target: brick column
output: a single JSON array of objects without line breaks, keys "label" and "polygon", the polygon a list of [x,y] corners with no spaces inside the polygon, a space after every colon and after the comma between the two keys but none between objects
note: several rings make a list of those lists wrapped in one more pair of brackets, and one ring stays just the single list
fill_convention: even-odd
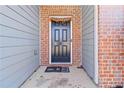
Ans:
[{"label": "brick column", "polygon": [[99,28],[98,33],[99,37],[99,54],[98,52],[99,60],[99,86],[104,87],[116,87],[118,85],[122,85],[122,84],[124,81],[124,6],[99,6]]}]

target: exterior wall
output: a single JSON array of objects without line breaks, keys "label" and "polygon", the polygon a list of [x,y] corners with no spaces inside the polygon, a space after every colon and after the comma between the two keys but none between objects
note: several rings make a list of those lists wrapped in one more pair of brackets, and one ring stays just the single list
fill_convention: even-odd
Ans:
[{"label": "exterior wall", "polygon": [[94,49],[95,45],[94,44],[94,6],[88,5],[90,6],[82,6],[82,64],[84,68],[90,77],[94,79],[95,77],[94,73],[95,74],[94,70],[95,72],[95,68],[94,65],[95,67],[94,63],[95,64],[94,60],[95,56],[94,53],[95,55],[94,51],[95,53]]},{"label": "exterior wall", "polygon": [[78,66],[80,62],[80,36],[81,35],[80,28],[80,6],[62,6],[58,5],[60,6],[41,6],[40,9],[41,13],[40,11],[41,16],[40,20],[42,21],[41,24],[41,50],[40,49],[41,53],[41,64],[44,65],[49,65],[49,45],[50,47],[49,42],[49,16],[72,16],[72,62],[73,60],[72,65]]},{"label": "exterior wall", "polygon": [[36,69],[39,65],[39,52],[38,54],[39,48],[39,11],[38,6],[0,6],[0,87],[19,87]]},{"label": "exterior wall", "polygon": [[99,54],[98,52],[99,60],[99,86],[102,87],[116,87],[118,85],[122,85],[123,82],[124,84],[124,6],[99,6],[99,28],[98,32],[99,36]]}]

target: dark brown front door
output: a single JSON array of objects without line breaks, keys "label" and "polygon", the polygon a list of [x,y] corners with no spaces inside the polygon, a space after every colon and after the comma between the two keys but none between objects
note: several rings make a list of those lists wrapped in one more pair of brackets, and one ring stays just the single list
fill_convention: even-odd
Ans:
[{"label": "dark brown front door", "polygon": [[70,45],[71,43],[70,36],[71,38],[70,34],[71,36],[70,31],[70,21],[66,22],[63,22],[59,21],[61,22],[56,22],[52,21],[51,29],[52,27],[51,34],[51,55],[52,63],[70,63],[70,57],[71,45]]}]

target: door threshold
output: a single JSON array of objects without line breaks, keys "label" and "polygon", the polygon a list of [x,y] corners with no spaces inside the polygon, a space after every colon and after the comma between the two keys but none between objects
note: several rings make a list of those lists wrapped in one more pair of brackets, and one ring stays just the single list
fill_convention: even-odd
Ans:
[{"label": "door threshold", "polygon": [[57,64],[55,65],[60,64],[58,65],[63,64],[73,64],[71,62],[67,63],[52,63],[51,61],[51,64]]}]

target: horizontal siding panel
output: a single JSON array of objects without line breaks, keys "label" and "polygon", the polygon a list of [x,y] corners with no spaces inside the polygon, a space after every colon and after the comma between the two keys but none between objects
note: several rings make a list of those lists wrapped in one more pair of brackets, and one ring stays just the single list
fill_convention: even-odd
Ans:
[{"label": "horizontal siding panel", "polygon": [[[11,75],[16,73],[16,71],[17,73],[19,69],[20,71],[23,67],[24,66],[28,64],[30,63],[28,62],[32,62],[33,59],[34,61],[34,57],[32,57],[30,58],[25,60],[17,64],[5,69],[1,71],[0,72],[0,77],[2,77],[0,80],[0,81],[7,80],[5,79],[11,77]],[[6,73],[7,71],[7,75]]]},{"label": "horizontal siding panel", "polygon": [[[89,32],[93,31],[94,27],[93,28],[93,24],[88,25],[90,24],[87,25],[87,26],[82,29],[84,29],[84,33],[83,31],[84,35],[85,33],[89,33]],[[84,25],[86,25],[85,23]],[[93,21],[92,20],[92,22],[93,22]],[[91,29],[92,29],[92,30],[91,31]]]},{"label": "horizontal siding panel", "polygon": [[[93,40],[94,37],[93,32],[90,32],[90,33],[83,35],[83,39],[88,40]],[[92,30],[91,29],[91,31],[92,31]]]},{"label": "horizontal siding panel", "polygon": [[[17,48],[16,47],[14,48],[4,48],[0,49],[1,51],[2,49],[2,56],[0,58],[1,59],[10,57],[15,56],[17,56],[14,54],[20,55],[24,53],[32,51],[33,52],[35,51],[33,50],[37,47],[29,47],[25,48],[27,47],[23,47]],[[15,50],[13,51],[12,49],[13,49]]]},{"label": "horizontal siding panel", "polygon": [[[33,72],[36,68],[38,66],[34,64],[37,64],[32,62],[34,62],[34,60],[30,60],[25,63],[29,63],[22,66],[20,66],[22,67],[18,69],[14,72],[13,76],[9,75],[9,76],[10,77],[5,80],[3,80],[3,87],[18,87],[17,86],[19,83],[21,86],[23,80],[24,81],[27,77],[28,79],[28,76],[32,74],[32,70]],[[6,85],[6,83],[8,83],[7,86]],[[26,75],[24,74],[27,73]],[[23,69],[22,70],[22,68],[23,68]],[[26,72],[27,71],[29,72]],[[23,75],[23,76],[22,77],[22,75]]]},{"label": "horizontal siding panel", "polygon": [[33,13],[35,17],[38,17],[38,14],[37,13],[32,6],[27,6],[27,7],[32,13],[32,15]]},{"label": "horizontal siding panel", "polygon": [[1,24],[12,27],[20,29],[24,31],[27,30],[25,31],[31,32],[35,34],[36,30],[37,31],[39,30],[35,28],[26,24],[22,21],[20,19],[20,21],[13,19],[9,18],[8,14],[7,16],[3,14],[0,14],[1,22]]},{"label": "horizontal siding panel", "polygon": [[92,26],[94,21],[93,18],[92,19],[88,21],[85,21],[84,20],[83,25],[86,25],[84,29],[88,27],[89,29],[89,26]]},{"label": "horizontal siding panel", "polygon": [[[3,36],[1,35],[5,36],[9,36],[18,37],[16,36],[20,37],[21,35],[22,38],[26,38],[30,37],[32,39],[38,39],[40,38],[32,33],[32,34],[30,33],[32,32],[28,33],[25,31],[26,32],[22,31],[19,31],[15,29],[12,29],[8,27],[2,26],[0,24],[1,31],[0,36]],[[37,33],[38,35],[38,32]]]},{"label": "horizontal siding panel", "polygon": [[[25,11],[22,12],[22,10],[18,6],[12,6],[10,7],[10,6],[6,6],[2,8],[2,14],[7,15],[9,17],[13,18],[18,21],[20,20],[26,24],[30,26],[32,26],[35,27],[35,29],[39,29],[37,28],[38,25],[37,25],[34,23],[35,21],[30,21],[29,17],[30,18],[29,15],[27,15],[27,13]],[[10,11],[7,11],[9,9]],[[13,17],[16,16],[16,17]],[[15,9],[17,9],[15,10]],[[16,8],[15,7],[16,7]],[[5,11],[5,12],[4,11]],[[7,11],[7,12],[6,11]],[[22,13],[21,13],[22,12]]]},{"label": "horizontal siding panel", "polygon": [[0,43],[0,47],[3,46],[10,46],[23,45],[33,45],[38,44],[38,42],[36,39],[37,42],[35,42],[35,40],[21,39],[15,38],[1,37],[0,36],[0,41],[3,41],[1,42]]},{"label": "horizontal siding panel", "polygon": [[0,87],[19,87],[34,71],[38,68],[39,64],[39,11],[38,6],[0,6]]},{"label": "horizontal siding panel", "polygon": [[[14,65],[19,63],[17,62],[22,62],[22,61],[31,57],[32,56],[34,56],[34,51],[32,50],[30,51],[26,51],[20,54],[20,55],[8,57],[8,58],[1,59],[1,62],[2,68],[0,68],[0,70],[2,70],[8,68],[10,67],[8,66]],[[15,61],[15,59],[16,59],[16,60]]]},{"label": "horizontal siding panel", "polygon": [[28,10],[26,11],[29,11],[34,18],[37,18],[36,22],[37,20],[38,22],[38,19],[36,15],[39,14],[37,12],[36,10],[36,12],[37,14],[33,14],[35,13],[31,11],[33,10],[29,7],[31,6],[25,6],[28,8],[24,8]]},{"label": "horizontal siding panel", "polygon": [[[29,17],[29,18],[33,23],[34,21],[36,25],[39,25],[36,21],[40,20],[38,18],[33,16],[33,15],[28,9],[26,6],[18,6],[21,10],[25,11],[25,12]],[[37,14],[38,16],[38,11]]]},{"label": "horizontal siding panel", "polygon": [[94,78],[94,68],[95,70],[94,65],[94,6],[83,6],[82,9],[82,29],[83,27],[82,32],[82,61],[83,61],[82,63],[84,67],[84,68],[87,72],[91,78]]}]

